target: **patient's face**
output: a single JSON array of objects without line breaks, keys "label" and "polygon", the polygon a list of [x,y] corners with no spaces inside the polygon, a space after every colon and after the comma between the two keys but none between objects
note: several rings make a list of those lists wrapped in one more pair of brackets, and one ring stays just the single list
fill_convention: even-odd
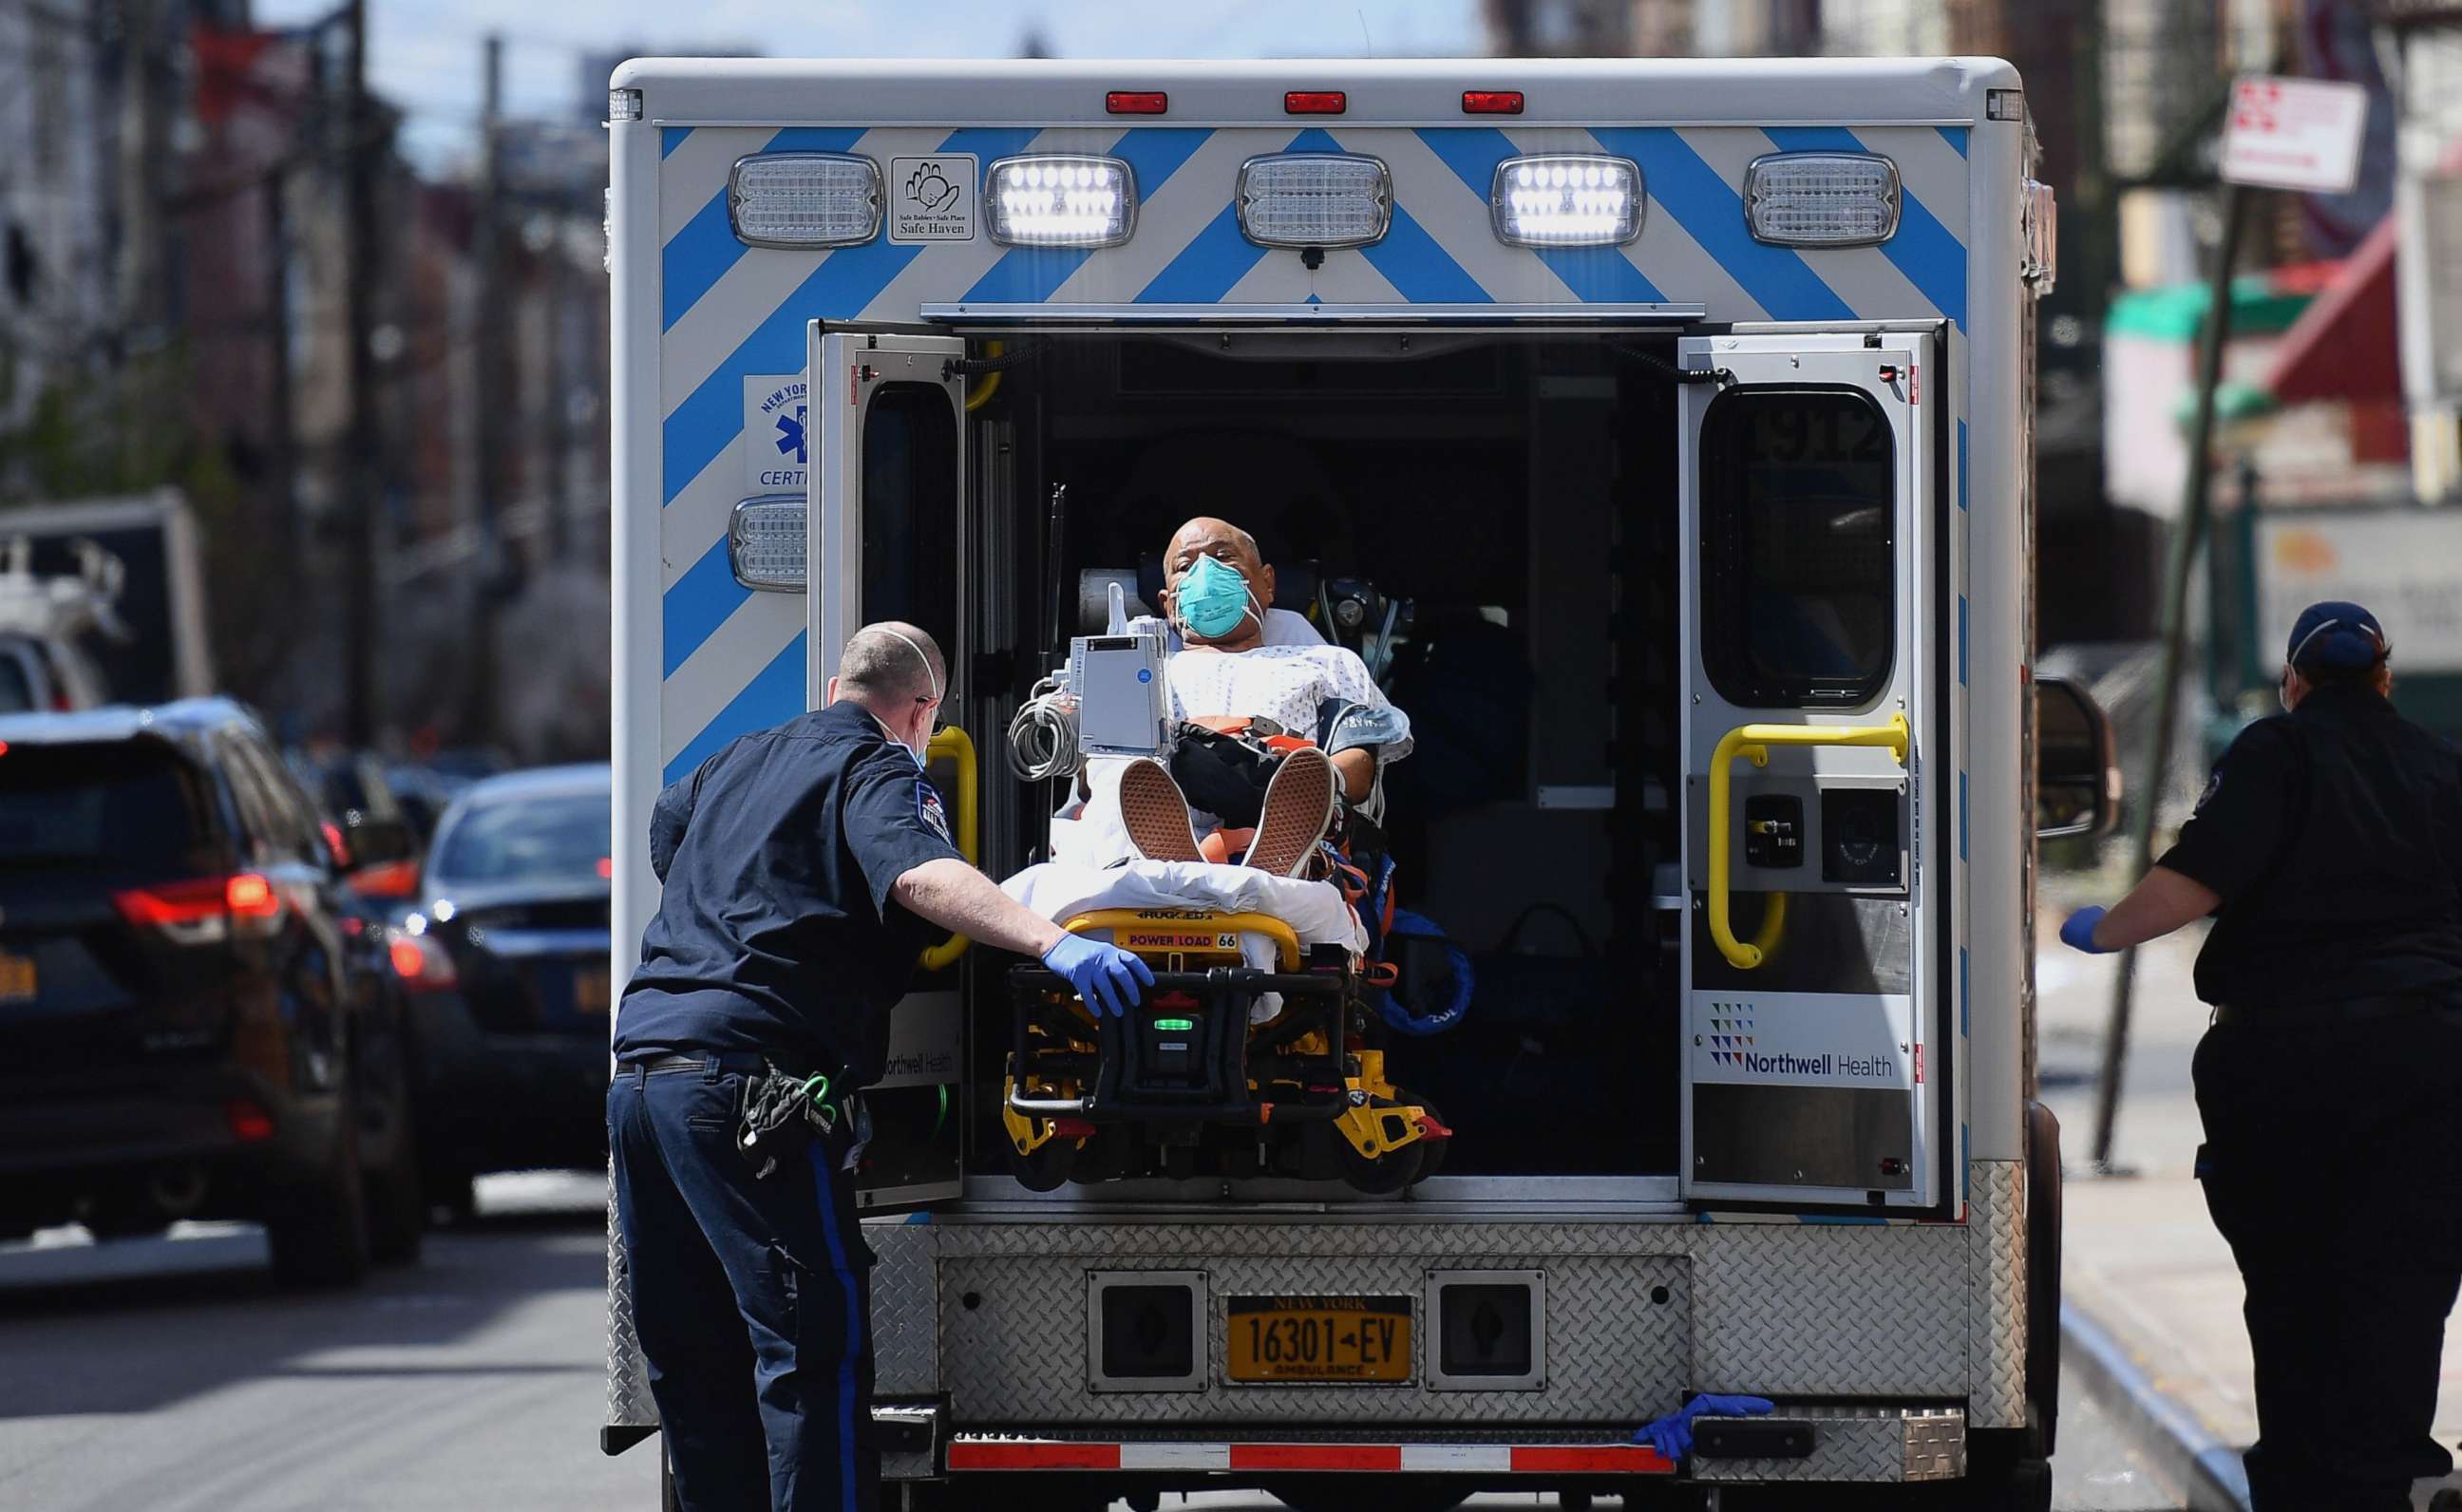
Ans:
[{"label": "patient's face", "polygon": [[[1273,571],[1263,563],[1248,535],[1224,520],[1202,517],[1189,521],[1174,533],[1163,561],[1167,600],[1176,594],[1180,580],[1200,556],[1211,556],[1239,571],[1261,606],[1272,603],[1275,584]],[[1263,638],[1260,616],[1250,616],[1219,643],[1236,646]],[[1190,634],[1186,637],[1199,644],[1218,643]]]}]

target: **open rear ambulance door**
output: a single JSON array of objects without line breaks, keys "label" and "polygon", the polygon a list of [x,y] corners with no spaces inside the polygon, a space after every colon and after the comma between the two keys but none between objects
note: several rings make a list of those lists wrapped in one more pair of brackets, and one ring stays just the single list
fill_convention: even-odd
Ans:
[{"label": "open rear ambulance door", "polygon": [[[808,423],[818,452],[808,477],[807,704],[818,708],[847,640],[866,622],[899,618],[926,629],[942,648],[953,685],[944,691],[943,711],[966,708],[969,569],[962,547],[970,535],[964,488],[964,378],[954,367],[966,355],[962,339],[891,328],[829,326],[814,320],[808,329]],[[958,1196],[960,1189],[964,947],[954,940],[925,953],[911,991],[894,1010],[886,1075],[863,1095],[874,1127],[856,1182],[858,1207],[867,1212],[895,1211]],[[932,743],[927,765],[953,838],[973,857],[982,792],[968,732],[944,727]]]},{"label": "open rear ambulance door", "polygon": [[1945,1000],[1938,944],[1947,897],[1937,785],[1928,789],[1927,736],[1947,726],[1936,488],[1940,377],[1930,332],[1687,336],[1678,349],[1682,367],[1722,375],[1685,385],[1679,422],[1683,572],[1684,850],[1690,920],[1684,951],[1681,1192],[1697,1206],[1886,1214],[1937,1208],[1957,1190],[1944,1181],[1958,1130],[1942,1112],[1954,1045],[1933,1006]]}]

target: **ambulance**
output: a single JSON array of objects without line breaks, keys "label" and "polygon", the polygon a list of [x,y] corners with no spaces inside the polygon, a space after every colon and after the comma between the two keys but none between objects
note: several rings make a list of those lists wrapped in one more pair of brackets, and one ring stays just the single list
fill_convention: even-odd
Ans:
[{"label": "ambulance", "polygon": [[[2036,837],[2107,825],[2114,789],[2103,718],[2078,691],[2032,678],[2034,311],[2054,273],[2053,220],[2018,74],[1992,58],[1871,60],[627,61],[612,77],[616,981],[658,903],[644,841],[655,795],[733,738],[813,707],[849,635],[870,619],[914,620],[949,647],[951,687],[932,767],[963,844],[995,877],[1048,857],[1068,783],[1018,777],[1004,732],[1113,597],[1157,610],[1160,550],[1181,519],[1217,514],[1251,529],[1277,569],[1276,605],[1361,654],[1412,721],[1415,751],[1388,769],[1385,826],[1403,906],[1439,926],[1404,974],[1464,991],[1458,1023],[1383,1051],[1449,1129],[1441,1172],[1381,1193],[1207,1150],[1031,1190],[1004,1153],[1009,961],[954,942],[926,956],[900,1007],[863,1172],[879,1443],[893,1506],[1142,1506],[1170,1492],[1253,1487],[1298,1508],[1444,1509],[1488,1488],[1695,1507],[1761,1485],[1828,1507],[1850,1483],[1924,1505],[2047,1509],[2058,1370],[2059,1130],[2035,1097],[2032,905]],[[619,1236],[610,1222],[610,1454],[655,1435]],[[1631,1438],[1698,1392],[1766,1397],[1768,1415],[1701,1418],[1679,1459]]]}]

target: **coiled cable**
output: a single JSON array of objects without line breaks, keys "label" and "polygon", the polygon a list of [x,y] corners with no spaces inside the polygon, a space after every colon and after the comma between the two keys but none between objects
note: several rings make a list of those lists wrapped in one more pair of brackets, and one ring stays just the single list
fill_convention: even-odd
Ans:
[{"label": "coiled cable", "polygon": [[1013,774],[1023,781],[1039,782],[1072,776],[1082,766],[1075,702],[1055,680],[1046,679],[1037,683],[1013,719],[1008,729],[1009,764]]}]

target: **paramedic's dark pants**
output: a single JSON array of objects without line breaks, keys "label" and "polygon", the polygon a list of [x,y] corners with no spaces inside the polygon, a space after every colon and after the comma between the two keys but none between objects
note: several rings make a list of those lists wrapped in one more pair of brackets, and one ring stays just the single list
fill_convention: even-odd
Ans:
[{"label": "paramedic's dark pants", "polygon": [[2193,1059],[2196,1095],[2208,1138],[2197,1162],[2210,1209],[2244,1277],[2260,1431],[2245,1460],[2256,1512],[2403,1512],[2413,1479],[2447,1475],[2452,1458],[2431,1436],[2445,1325],[2462,1278],[2462,1136],[2454,1103],[2462,1078],[2462,1005],[2338,1023],[2331,1007],[2301,1011],[2304,1021],[2222,1023],[2206,1034]]},{"label": "paramedic's dark pants", "polygon": [[760,1180],[732,1148],[744,1078],[713,1062],[700,1069],[649,1071],[620,1067],[610,1088],[608,1112],[616,1200],[629,1261],[634,1318],[683,1507],[689,1512],[874,1512],[879,1499],[879,1462],[868,1440],[873,1363],[869,1323],[869,1253],[856,1224],[851,1186],[816,1140],[810,1157]]}]

